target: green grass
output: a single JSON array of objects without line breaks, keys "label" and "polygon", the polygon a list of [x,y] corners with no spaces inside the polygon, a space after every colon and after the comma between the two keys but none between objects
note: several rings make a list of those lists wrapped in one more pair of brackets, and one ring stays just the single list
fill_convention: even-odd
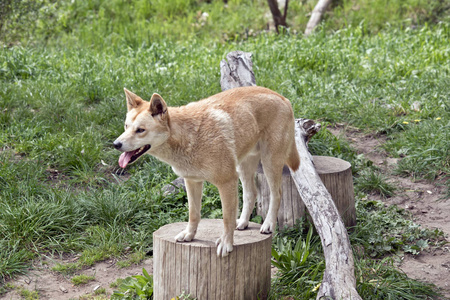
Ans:
[{"label": "green grass", "polygon": [[124,268],[129,267],[133,265],[137,265],[138,264],[145,259],[145,253],[143,252],[136,252],[131,254],[130,254],[128,258],[124,260],[119,261],[115,264],[120,268]]},{"label": "green grass", "polygon": [[[174,41],[196,39],[211,43],[245,40],[267,29],[267,24],[271,18],[267,2],[263,0],[233,0],[224,5],[222,1],[173,0],[169,1],[157,0],[147,1],[141,0],[127,1],[115,0],[111,1],[97,0],[80,2],[66,0],[60,1],[39,0],[35,1],[7,1],[14,3],[9,10],[3,8],[0,13],[3,17],[0,22],[0,40],[7,44],[22,43],[52,45],[67,45],[101,49],[126,45],[133,48],[150,45],[161,40]],[[332,9],[324,15],[324,28],[328,31],[332,31],[363,24],[365,33],[371,34],[379,32],[388,26],[405,28],[437,23],[448,18],[449,7],[445,2],[437,0],[408,0],[398,1],[377,0],[373,1],[367,0],[357,1],[343,0],[334,2]],[[292,33],[304,31],[316,1],[304,0],[289,3],[287,22]],[[201,17],[205,13],[209,15]]]},{"label": "green grass", "polygon": [[355,179],[355,187],[357,191],[368,193],[373,193],[378,194],[385,198],[393,196],[395,193],[396,188],[393,184],[388,182],[386,177],[378,172],[368,168],[361,172],[360,172],[359,176]]},{"label": "green grass", "polygon": [[76,286],[81,285],[83,285],[91,281],[95,280],[95,276],[85,275],[86,274],[82,274],[74,276],[71,279],[72,284]]},{"label": "green grass", "polygon": [[[74,263],[55,265],[54,270],[68,275],[102,260],[132,255],[120,264],[125,266],[140,260],[143,254],[152,252],[152,232],[167,223],[187,220],[188,213],[185,192],[167,196],[162,195],[161,188],[176,178],[170,167],[148,156],[122,171],[117,165],[118,153],[110,144],[122,131],[126,108],[123,86],[148,99],[154,91],[160,93],[170,105],[180,105],[203,98],[220,91],[219,61],[229,52],[237,49],[252,52],[257,84],[276,90],[291,100],[296,117],[311,118],[325,126],[341,123],[388,137],[383,147],[389,156],[400,158],[395,173],[415,179],[432,179],[450,188],[449,121],[450,67],[448,7],[436,0],[378,1],[340,1],[326,15],[315,35],[305,38],[294,32],[302,32],[315,1],[291,2],[288,16],[289,30],[279,36],[264,32],[266,1],[233,0],[224,8],[222,1],[100,1],[57,1],[39,0],[22,16],[16,9],[0,22],[0,110],[0,282],[26,271],[31,260],[42,254],[78,253],[81,257]],[[364,199],[364,193],[375,192],[387,197],[397,192],[394,187],[345,141],[322,129],[309,145],[313,154],[336,156],[351,162],[358,196],[358,225],[350,237],[358,255],[360,290],[366,300],[389,296],[386,292],[391,286],[406,292],[391,295],[393,299],[408,299],[406,294],[422,293],[414,285],[418,283],[404,277],[384,258],[395,253],[418,253],[427,247],[436,245],[441,233],[429,231],[414,224],[405,213]],[[288,269],[272,287],[273,296],[292,295],[299,299],[310,297],[321,278],[319,265],[321,251],[312,237],[307,261],[292,272]],[[202,217],[221,218],[220,200],[215,186],[205,184]],[[277,250],[289,258],[291,248],[298,253],[305,247],[303,229],[284,235]],[[199,18],[204,11],[210,16],[204,22]],[[419,111],[410,106],[415,102],[421,102]]]}]

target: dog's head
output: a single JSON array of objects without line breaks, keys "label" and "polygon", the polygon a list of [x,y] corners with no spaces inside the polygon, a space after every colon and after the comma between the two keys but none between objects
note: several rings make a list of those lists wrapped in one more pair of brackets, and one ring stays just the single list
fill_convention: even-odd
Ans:
[{"label": "dog's head", "polygon": [[149,152],[151,148],[156,148],[165,142],[169,136],[169,116],[166,103],[159,94],[153,94],[150,101],[146,101],[124,88],[126,97],[128,111],[126,116],[124,133],[117,138],[113,144],[116,149],[123,152],[119,159],[119,163],[120,167],[124,168],[130,163],[134,162],[143,154]]}]

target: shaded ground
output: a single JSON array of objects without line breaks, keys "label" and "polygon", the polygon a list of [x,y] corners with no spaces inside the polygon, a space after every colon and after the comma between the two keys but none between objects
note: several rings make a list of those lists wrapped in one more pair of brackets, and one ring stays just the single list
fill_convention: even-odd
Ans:
[{"label": "shaded ground", "polygon": [[[428,182],[424,180],[411,181],[411,179],[393,175],[392,172],[399,159],[388,157],[386,153],[380,147],[385,141],[385,137],[381,136],[366,135],[359,131],[351,128],[337,127],[339,128],[328,128],[333,134],[343,137],[348,140],[357,151],[373,162],[373,164],[382,170],[383,174],[389,178],[389,182],[393,183],[397,188],[394,196],[389,198],[383,198],[378,195],[369,195],[370,199],[380,200],[390,205],[396,205],[411,212],[414,221],[429,229],[433,229],[437,228],[443,231],[448,241],[450,234],[450,200],[445,197],[445,191],[443,186],[441,186],[439,181],[435,182]],[[432,283],[439,287],[446,298],[450,299],[450,243],[438,249],[426,250],[420,254],[415,256],[407,254],[402,259],[402,263],[398,266],[411,278]]]}]

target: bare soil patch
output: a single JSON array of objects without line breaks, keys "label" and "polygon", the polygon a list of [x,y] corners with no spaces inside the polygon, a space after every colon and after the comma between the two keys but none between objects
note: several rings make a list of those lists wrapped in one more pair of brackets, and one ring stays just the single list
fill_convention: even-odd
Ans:
[{"label": "bare soil patch", "polygon": [[[29,274],[17,278],[9,283],[17,287],[0,297],[0,299],[24,299],[19,295],[20,288],[26,289],[30,291],[38,291],[39,295],[39,299],[50,299],[54,300],[73,299],[92,299],[96,290],[104,288],[107,294],[103,294],[105,299],[109,298],[114,289],[109,286],[119,278],[124,278],[135,275],[142,274],[142,268],[145,268],[150,274],[153,273],[153,263],[152,259],[145,260],[138,265],[134,265],[126,268],[119,268],[116,264],[116,260],[107,260],[96,264],[92,267],[78,271],[74,274],[65,276],[51,270],[56,263],[66,264],[74,261],[74,257],[62,259],[45,258],[35,262],[33,268]],[[71,279],[73,276],[83,274],[96,277],[96,279],[85,284],[76,286],[72,284]]]},{"label": "bare soil patch", "polygon": [[[446,196],[444,188],[439,181],[429,182],[425,180],[419,180],[413,181],[412,179],[393,175],[392,171],[399,160],[398,158],[390,158],[380,147],[386,140],[385,136],[365,134],[358,130],[350,127],[327,128],[335,135],[347,139],[358,152],[373,162],[376,167],[380,168],[389,181],[397,187],[395,195],[389,198],[383,198],[378,195],[369,195],[369,199],[380,200],[389,205],[396,205],[407,210],[411,213],[413,221],[429,229],[438,229],[443,231],[447,240],[450,235],[450,201]],[[419,255],[404,255],[399,266],[410,278],[434,284],[440,288],[446,299],[450,299],[450,243],[440,248],[422,251]]]}]

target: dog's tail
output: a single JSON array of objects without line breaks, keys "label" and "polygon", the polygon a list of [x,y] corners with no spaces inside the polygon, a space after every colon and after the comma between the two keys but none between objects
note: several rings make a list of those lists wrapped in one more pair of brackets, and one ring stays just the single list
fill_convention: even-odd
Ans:
[{"label": "dog's tail", "polygon": [[299,168],[300,164],[300,159],[298,151],[296,145],[295,141],[292,141],[291,146],[290,152],[288,157],[287,164],[293,171],[295,171]]}]

